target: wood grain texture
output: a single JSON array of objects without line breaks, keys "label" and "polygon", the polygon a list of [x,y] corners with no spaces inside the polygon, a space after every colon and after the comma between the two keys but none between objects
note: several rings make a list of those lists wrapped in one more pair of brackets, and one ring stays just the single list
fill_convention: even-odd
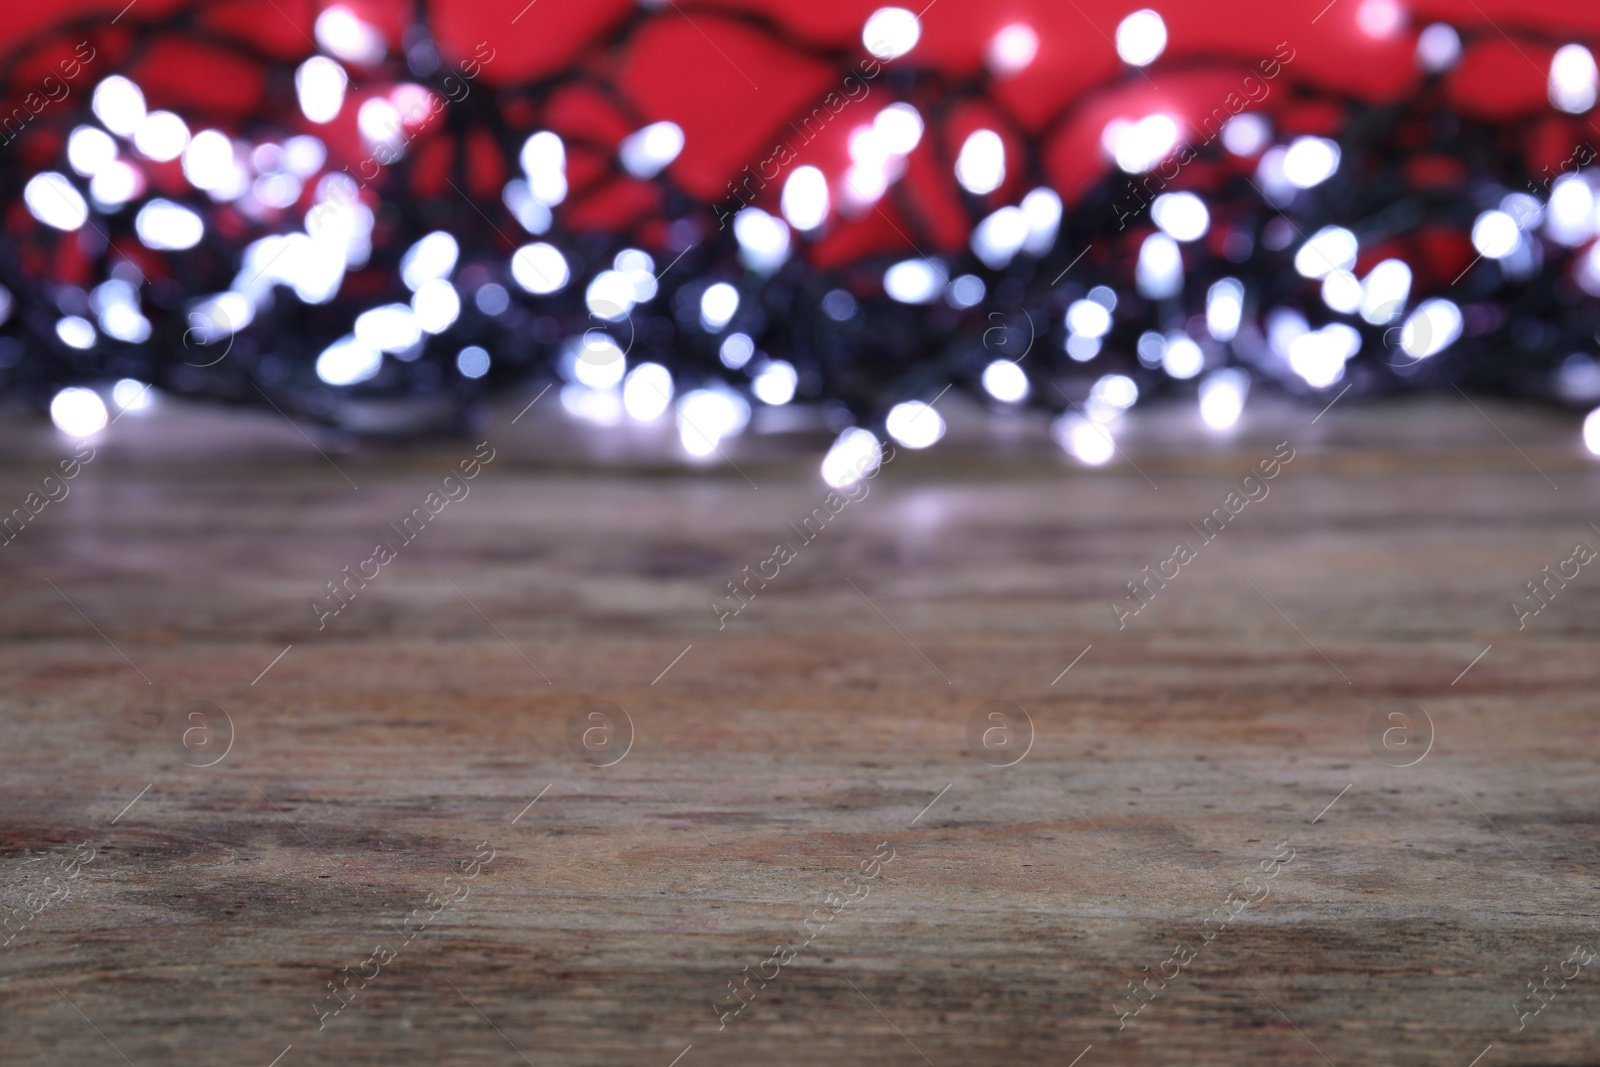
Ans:
[{"label": "wood grain texture", "polygon": [[[807,545],[789,528],[825,499],[812,454],[753,437],[726,463],[696,472],[644,460],[644,445],[574,438],[555,421],[487,425],[497,458],[320,631],[310,605],[473,450],[469,441],[377,453],[321,440],[322,458],[285,423],[177,409],[120,424],[58,502],[0,550],[5,609],[0,619],[0,902],[17,907],[85,840],[96,850],[59,899],[0,947],[0,1060],[8,1064],[487,1064],[1158,1064],[1593,1064],[1600,958],[1517,1029],[1526,984],[1597,943],[1595,642],[1600,573],[1586,567],[1520,632],[1510,601],[1581,539],[1600,548],[1600,485],[1570,419],[1481,403],[1282,411],[1265,408],[1237,439],[1206,440],[1172,421],[1136,423],[1106,469],[1081,470],[1055,456],[1038,424],[957,432],[934,454],[900,454]],[[1368,718],[1391,700],[1411,700],[1432,720],[1432,749],[1412,767],[1385,764],[1368,745]],[[1013,767],[988,766],[968,748],[969,718],[992,701],[1015,703],[1032,719],[1032,748]],[[34,427],[0,432],[0,495],[18,504],[68,446]],[[594,701],[626,709],[635,737],[620,763],[591,767],[571,747],[574,718]],[[1209,545],[1189,530],[1282,440],[1296,457]],[[1121,631],[1109,603],[1185,538],[1197,556]],[[710,602],[784,540],[797,556],[720,631]],[[380,942],[398,951],[322,1030],[316,1005],[341,967],[360,969]],[[230,718],[233,746],[214,767],[176,743],[192,711]],[[729,985],[802,940],[815,934],[734,1019]],[[406,942],[394,930],[453,874],[467,894]],[[1130,982],[1170,968],[1180,942],[1194,957],[1120,1030]],[[1220,931],[1202,925],[1250,877],[1269,892]],[[461,871],[483,841],[495,856],[473,879]],[[881,847],[880,877],[846,881]],[[834,912],[828,897],[860,884],[865,893]]]}]

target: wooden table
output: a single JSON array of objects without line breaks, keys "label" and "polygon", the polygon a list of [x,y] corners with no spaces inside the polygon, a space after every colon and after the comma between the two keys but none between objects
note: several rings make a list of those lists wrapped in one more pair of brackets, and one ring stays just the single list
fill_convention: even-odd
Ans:
[{"label": "wooden table", "polygon": [[[483,429],[496,458],[407,543],[391,530],[473,452],[476,441],[365,449],[266,417],[173,406],[115,424],[70,486],[0,550],[3,590],[0,901],[43,908],[18,912],[0,956],[0,1060],[7,1064],[641,1064],[1080,1064],[1589,1064],[1599,1059],[1600,964],[1567,963],[1596,934],[1597,574],[1587,566],[1519,629],[1511,601],[1581,541],[1600,546],[1600,481],[1568,415],[1480,403],[1345,404],[1326,413],[1261,405],[1234,438],[1207,437],[1185,411],[1139,415],[1105,469],[1082,469],[1058,455],[1037,420],[992,424],[951,409],[952,437],[929,453],[902,452],[807,544],[788,526],[825,503],[816,436],[748,437],[724,461],[694,469],[655,459],[638,434],[575,431],[542,406],[514,427],[512,403]],[[18,505],[71,446],[47,428],[11,419],[0,438],[4,506]],[[1296,457],[1207,544],[1192,530],[1281,441]],[[1111,603],[1182,539],[1196,552],[1120,631]],[[399,549],[320,631],[311,605],[383,538]],[[711,602],[783,541],[795,555],[721,630]]]}]

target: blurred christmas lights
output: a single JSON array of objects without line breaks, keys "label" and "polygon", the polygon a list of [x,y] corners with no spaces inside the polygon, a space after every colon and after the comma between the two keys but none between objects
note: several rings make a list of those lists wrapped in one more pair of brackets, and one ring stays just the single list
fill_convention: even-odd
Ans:
[{"label": "blurred christmas lights", "polygon": [[[1100,177],[1065,200],[1042,161],[1052,133],[1024,136],[989,90],[1037,63],[1041,32],[1020,21],[996,26],[984,47],[985,69],[961,76],[919,64],[922,19],[898,6],[872,12],[843,71],[894,61],[889,103],[846,120],[848,161],[835,171],[819,156],[759,179],[765,192],[731,213],[687,194],[674,175],[689,136],[680,122],[632,120],[604,149],[549,127],[546,85],[440,98],[448,123],[419,121],[439,92],[421,83],[415,56],[437,55],[425,19],[397,41],[341,4],[315,18],[319,54],[286,62],[236,40],[236,54],[282,75],[248,124],[156,106],[107,49],[92,94],[39,116],[37,152],[0,175],[14,249],[0,257],[0,391],[29,398],[70,434],[98,433],[108,422],[95,383],[111,383],[120,410],[143,405],[150,388],[231,398],[266,394],[290,411],[338,424],[344,397],[442,396],[457,410],[528,379],[560,377],[567,410],[604,425],[676,414],[681,448],[704,458],[748,425],[753,407],[834,401],[854,424],[832,449],[855,464],[887,437],[909,448],[929,448],[945,435],[945,420],[922,399],[930,382],[954,383],[1004,409],[1028,403],[1061,412],[1052,432],[1068,453],[1093,466],[1112,458],[1117,420],[1141,398],[1195,397],[1203,424],[1220,432],[1239,423],[1252,388],[1315,399],[1346,383],[1370,393],[1462,383],[1577,403],[1593,402],[1574,369],[1600,344],[1600,173],[1583,160],[1549,181],[1542,157],[1508,151],[1508,131],[1534,114],[1488,119],[1453,113],[1441,88],[1493,28],[1411,23],[1394,0],[1362,0],[1351,17],[1375,43],[1411,34],[1421,84],[1413,98],[1378,107],[1300,81],[1294,91],[1343,114],[1342,122],[1305,132],[1272,106],[1235,111],[1201,144],[1176,112],[1132,112],[1104,121]],[[1600,74],[1589,46],[1571,40],[1550,52],[1542,119],[1580,124],[1596,103]],[[425,148],[492,145],[507,167],[484,198],[422,189]],[[1195,58],[1173,44],[1160,12],[1144,8],[1125,17],[1114,34],[1122,82]],[[937,178],[968,215],[964,240],[932,239],[916,220],[913,162],[943,159]],[[890,210],[913,231],[900,253],[819,254],[832,236]],[[635,219],[607,228],[568,219],[622,179],[656,190]],[[999,320],[1024,317],[1048,340],[1029,357],[991,345]],[[940,97],[988,102],[988,118],[954,126]],[[1153,191],[1131,215],[1112,205],[1131,181]],[[613,33],[619,48],[658,15],[642,8]],[[360,160],[336,134],[342,123],[359,132]]]}]

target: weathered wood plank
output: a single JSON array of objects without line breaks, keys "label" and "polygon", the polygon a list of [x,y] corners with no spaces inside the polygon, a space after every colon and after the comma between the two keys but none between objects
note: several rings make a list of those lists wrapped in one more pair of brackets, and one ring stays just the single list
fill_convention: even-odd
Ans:
[{"label": "weathered wood plank", "polygon": [[[634,442],[608,470],[554,422],[489,426],[496,458],[407,544],[388,531],[473,450],[470,442],[317,457],[288,426],[178,410],[117,436],[0,554],[7,611],[1,619],[0,902],[19,906],[86,841],[96,852],[0,953],[0,1027],[6,1063],[272,1063],[416,1063],[659,1064],[767,1063],[1062,1064],[1202,1063],[1471,1064],[1593,1063],[1600,984],[1588,966],[1518,1032],[1524,987],[1595,940],[1596,575],[1587,567],[1519,632],[1512,597],[1581,539],[1600,548],[1600,484],[1563,418],[1486,406],[1520,450],[1465,405],[1267,412],[1233,442],[1195,441],[1168,423],[1134,427],[1124,441],[1131,461],[1083,472],[1054,458],[1031,423],[997,446],[957,431],[938,455],[900,455],[807,545],[789,528],[825,498],[813,464],[758,438],[734,456],[743,471],[675,472]],[[1369,748],[1368,719],[1390,700],[1411,700],[1432,719],[1433,746],[1414,767],[1390,766]],[[969,718],[993,700],[1018,704],[1034,723],[1033,747],[1013,767],[988,766],[969,749]],[[595,701],[627,709],[634,743],[619,763],[593,767],[572,749],[573,721]],[[16,425],[4,431],[0,494],[19,503],[66,446]],[[1191,528],[1283,440],[1296,457],[1207,544]],[[1121,631],[1110,603],[1181,539],[1196,553]],[[783,539],[797,552],[721,631],[710,602]],[[386,537],[396,556],[320,631],[311,603]],[[1126,983],[1178,967],[1180,942],[1194,954],[1136,1016]],[[318,1030],[338,970],[377,975]],[[401,923],[435,892],[466,893],[408,941]],[[719,1031],[733,979],[777,974]],[[1223,930],[1202,925],[1231,893],[1264,890]],[[462,869],[483,841],[495,856],[470,879]]]}]

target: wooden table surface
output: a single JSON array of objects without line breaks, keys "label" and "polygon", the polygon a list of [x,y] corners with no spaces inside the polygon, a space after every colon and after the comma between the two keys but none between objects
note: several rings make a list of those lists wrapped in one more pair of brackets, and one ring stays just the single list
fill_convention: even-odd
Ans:
[{"label": "wooden table surface", "polygon": [[[790,527],[825,502],[815,438],[753,437],[706,467],[646,460],[648,441],[498,411],[478,438],[382,450],[297,431],[277,417],[165,406],[114,425],[69,487],[2,548],[0,818],[0,1063],[56,1065],[599,1064],[977,1064],[1590,1064],[1600,1061],[1598,915],[1596,572],[1583,566],[1521,630],[1511,601],[1583,543],[1600,548],[1600,481],[1571,416],[1481,402],[1343,405],[1327,413],[1264,406],[1227,440],[1200,434],[1187,413],[1139,415],[1106,468],[1085,470],[1058,456],[1038,422],[968,422],[932,453],[900,453],[807,544]],[[0,434],[0,504],[17,507],[72,446],[50,429],[12,418]],[[407,543],[392,531],[480,441],[495,458]],[[1192,529],[1283,441],[1295,457],[1208,543]],[[783,541],[795,554],[722,630],[710,603]],[[1111,603],[1184,540],[1195,554],[1120,631]],[[322,628],[311,605],[382,539],[400,547]]]}]

